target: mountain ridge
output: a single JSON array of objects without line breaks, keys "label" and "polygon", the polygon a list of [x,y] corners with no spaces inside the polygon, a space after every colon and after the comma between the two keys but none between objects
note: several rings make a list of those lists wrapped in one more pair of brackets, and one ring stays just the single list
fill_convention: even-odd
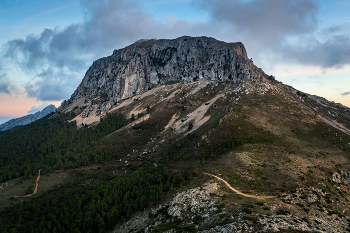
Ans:
[{"label": "mountain ridge", "polygon": [[10,130],[11,129],[17,126],[20,126],[29,124],[57,110],[55,106],[51,104],[52,105],[49,105],[42,110],[32,114],[29,114],[25,116],[17,118],[12,119],[4,123],[0,124],[0,131]]}]

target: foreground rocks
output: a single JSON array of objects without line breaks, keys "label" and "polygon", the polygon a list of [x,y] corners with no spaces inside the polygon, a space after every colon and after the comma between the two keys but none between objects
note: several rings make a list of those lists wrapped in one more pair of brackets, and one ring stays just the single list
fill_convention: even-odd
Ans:
[{"label": "foreground rocks", "polygon": [[200,187],[189,189],[185,191],[177,193],[172,199],[155,209],[147,210],[136,215],[121,226],[118,226],[115,232],[130,232],[130,230],[147,233],[154,232],[166,232],[170,233],[181,232],[201,232],[205,233],[226,232],[282,232],[286,231],[309,232],[345,232],[349,223],[347,219],[341,216],[341,213],[327,211],[310,207],[311,205],[323,202],[327,203],[327,193],[320,189],[315,188],[310,190],[302,188],[271,201],[267,202],[259,202],[254,206],[252,205],[248,208],[239,207],[235,202],[237,208],[233,209],[229,199],[226,199],[227,192],[221,190],[221,185],[213,180]]}]

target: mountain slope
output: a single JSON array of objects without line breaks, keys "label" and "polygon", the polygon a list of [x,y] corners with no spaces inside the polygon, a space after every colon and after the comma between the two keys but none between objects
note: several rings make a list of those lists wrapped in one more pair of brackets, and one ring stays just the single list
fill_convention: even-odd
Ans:
[{"label": "mountain slope", "polygon": [[[241,44],[227,44],[211,38],[195,38],[183,37],[175,40],[142,41],[117,51],[110,57],[96,61],[86,74],[82,83],[69,100],[53,115],[37,122],[43,135],[34,140],[28,126],[11,134],[2,136],[2,141],[17,139],[31,151],[31,158],[40,160],[37,166],[30,165],[31,172],[41,168],[41,178],[37,194],[26,202],[14,199],[0,199],[1,206],[11,205],[0,214],[1,220],[9,224],[0,229],[9,231],[14,228],[21,232],[40,231],[75,232],[79,231],[104,232],[343,232],[349,230],[350,216],[350,161],[349,108],[297,90],[281,83],[254,66],[244,53]],[[160,76],[159,84],[150,83],[148,75],[140,75],[141,62],[151,62],[153,48],[164,44],[176,46],[176,53],[157,53],[158,63],[147,63],[146,69],[164,73],[168,64],[174,65],[173,76]],[[6,151],[0,150],[1,169],[19,168],[20,172],[9,179],[3,175],[5,181],[20,186],[26,181],[21,172],[28,161],[22,155],[27,149],[18,154],[22,160],[12,161],[9,154],[18,151],[6,146]],[[133,89],[132,94],[127,91],[115,92],[117,86],[122,87],[124,82],[106,84],[108,80],[117,80],[120,74],[129,69],[129,77],[138,74],[138,81],[153,84],[145,89]],[[204,76],[195,81],[187,78],[210,66],[206,62],[200,63],[203,53],[208,50],[215,57],[214,68],[225,80],[217,76]],[[184,62],[184,68],[173,61],[189,49],[195,58]],[[223,67],[235,67],[236,61],[241,70],[252,70],[249,75],[239,76],[234,69],[225,74]],[[63,173],[67,178],[60,185],[54,186],[50,179],[59,178]],[[3,197],[9,197],[10,188],[1,183]],[[109,74],[109,63],[114,59],[117,68]],[[197,45],[198,40],[208,44],[202,47]],[[49,126],[56,130],[44,131]],[[182,71],[181,75],[176,77],[176,71]],[[232,60],[226,57],[232,52]],[[228,79],[229,74],[237,79]]]},{"label": "mountain slope", "polygon": [[26,125],[31,123],[55,111],[56,109],[57,108],[53,105],[50,105],[46,107],[41,111],[35,112],[37,113],[27,115],[19,118],[15,118],[8,121],[0,125],[0,131],[3,131],[8,130],[17,126]]},{"label": "mountain slope", "polygon": [[[201,80],[196,82],[164,85],[119,102],[116,106],[110,109],[109,114],[120,113],[135,121],[99,141],[95,149],[117,151],[124,155],[129,169],[137,167],[145,161],[165,161],[169,164],[190,165],[220,176],[241,192],[251,195],[268,196],[281,196],[270,200],[264,200],[262,205],[253,199],[240,197],[221,186],[222,194],[228,196],[226,199],[218,198],[223,208],[220,213],[225,214],[226,224],[222,225],[222,217],[214,212],[199,209],[213,207],[202,204],[194,204],[190,212],[182,208],[174,215],[173,199],[154,211],[155,215],[162,207],[163,214],[159,214],[157,218],[146,218],[149,225],[140,225],[152,231],[170,229],[177,216],[182,218],[180,226],[193,225],[192,219],[197,216],[212,216],[198,221],[196,229],[218,229],[213,232],[248,230],[254,231],[285,230],[323,231],[342,232],[347,228],[349,184],[348,180],[334,178],[348,173],[350,146],[350,136],[329,121],[348,122],[347,108],[324,100],[321,105],[308,95],[290,91],[290,87],[275,81],[255,82],[247,81],[238,83]],[[89,109],[91,101],[98,105],[98,99],[87,101],[75,110],[78,114],[81,109]],[[176,205],[184,205],[186,199],[180,195],[195,195],[196,190],[178,194],[182,200]],[[322,109],[328,107],[339,114],[337,119],[333,118]],[[168,224],[158,225],[156,223],[169,215],[173,216]],[[124,230],[136,220],[132,219],[120,227]],[[87,122],[95,117],[88,114],[83,120]],[[244,208],[253,209],[253,214],[245,214]],[[246,221],[254,225],[245,229]],[[201,183],[201,187],[205,189],[207,184]],[[231,216],[232,211],[239,216]],[[221,185],[214,179],[216,185]],[[233,226],[233,222],[240,223]]]}]

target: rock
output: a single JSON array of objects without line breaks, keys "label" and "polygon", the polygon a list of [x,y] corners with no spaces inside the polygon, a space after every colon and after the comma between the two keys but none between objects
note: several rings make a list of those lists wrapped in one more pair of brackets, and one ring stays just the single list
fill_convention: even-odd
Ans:
[{"label": "rock", "polygon": [[335,172],[332,176],[332,181],[337,183],[341,183],[341,175],[337,172]]},{"label": "rock", "polygon": [[112,55],[95,61],[86,73],[84,78],[79,86],[72,95],[69,101],[65,101],[62,105],[62,109],[82,97],[87,96],[91,97],[98,96],[106,97],[109,102],[114,103],[118,100],[128,98],[134,95],[150,89],[159,84],[163,84],[170,81],[176,81],[191,82],[203,79],[221,81],[231,81],[235,83],[245,81],[261,81],[265,79],[265,73],[260,69],[254,65],[252,61],[248,58],[244,45],[240,42],[236,43],[228,43],[207,37],[194,37],[185,36],[171,40],[142,40],[135,43],[122,49],[115,50]]},{"label": "rock", "polygon": [[340,172],[343,182],[349,184],[350,182],[350,172],[348,171],[340,171]]},{"label": "rock", "polygon": [[349,184],[350,182],[350,172],[348,171],[340,171],[338,172],[340,173],[336,172],[332,175],[332,181],[338,183],[342,183]]}]

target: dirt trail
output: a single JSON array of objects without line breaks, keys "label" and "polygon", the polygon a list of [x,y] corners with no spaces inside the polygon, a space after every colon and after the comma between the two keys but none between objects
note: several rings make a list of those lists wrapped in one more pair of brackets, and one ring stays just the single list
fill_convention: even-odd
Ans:
[{"label": "dirt trail", "polygon": [[245,194],[234,188],[226,181],[223,179],[215,175],[204,172],[203,173],[205,174],[213,177],[225,183],[228,188],[229,188],[236,193],[243,196],[257,199],[268,199],[275,198],[278,196],[261,196],[257,195]]},{"label": "dirt trail", "polygon": [[41,169],[40,168],[38,175],[37,180],[36,178],[36,183],[35,188],[32,194],[25,195],[21,196],[17,196],[3,197],[5,198],[9,198],[14,197],[19,198],[24,197],[28,197],[33,195],[37,193],[38,186],[38,182],[40,178],[40,173]]},{"label": "dirt trail", "polygon": [[33,195],[37,193],[38,186],[38,182],[40,178],[40,176],[41,168],[38,173],[38,176],[36,180],[36,185],[33,193],[28,195],[25,196],[29,196]]}]

